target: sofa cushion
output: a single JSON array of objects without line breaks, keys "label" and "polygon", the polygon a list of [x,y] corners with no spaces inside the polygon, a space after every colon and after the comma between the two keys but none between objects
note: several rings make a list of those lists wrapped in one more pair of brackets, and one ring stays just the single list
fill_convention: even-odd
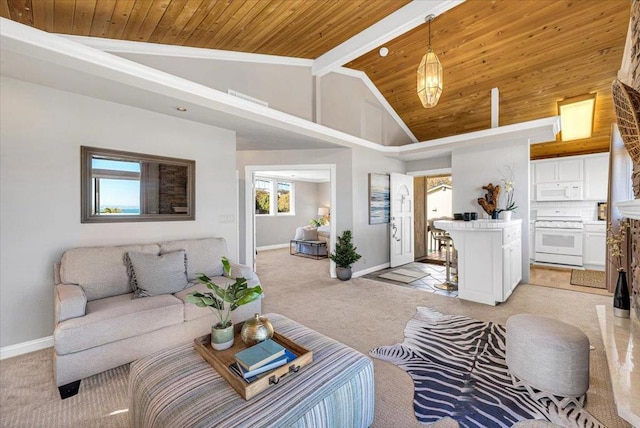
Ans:
[{"label": "sofa cushion", "polygon": [[[199,307],[187,301],[187,296],[188,294],[196,291],[201,293],[212,292],[205,284],[199,283],[190,283],[187,288],[173,295],[184,303],[184,321],[190,321],[213,313],[211,309]],[[225,288],[230,284],[234,283],[236,281],[225,277],[219,276],[217,277],[211,277],[212,282],[221,287]]]},{"label": "sofa cushion", "polygon": [[188,281],[195,281],[198,273],[202,273],[208,276],[218,276],[223,275],[223,268],[221,258],[227,255],[227,246],[224,238],[207,238],[203,239],[180,240],[164,242],[160,244],[160,249],[161,253],[166,253],[181,250],[185,250],[187,255],[187,269]]},{"label": "sofa cushion", "polygon": [[182,323],[184,319],[184,306],[181,300],[168,294],[139,299],[134,299],[132,293],[91,301],[87,303],[85,316],[66,320],[58,324],[54,332],[54,341],[57,354],[62,355],[80,351],[124,339],[141,335],[169,326]]},{"label": "sofa cushion", "polygon": [[80,285],[83,289],[88,301],[124,294],[131,292],[127,270],[124,257],[127,252],[136,252],[158,254],[160,250],[159,245],[155,244],[147,245],[134,245],[76,248],[66,251],[63,255],[60,268],[60,278],[63,283]]},{"label": "sofa cushion", "polygon": [[162,294],[171,294],[183,290],[188,284],[186,270],[186,254],[184,250],[181,250],[160,255],[132,252],[127,253],[126,260],[129,270],[130,282],[136,298],[154,296]]},{"label": "sofa cushion", "polygon": [[305,229],[307,228],[303,229],[303,236],[302,240],[307,241],[317,241],[318,239],[318,233],[317,229]]}]

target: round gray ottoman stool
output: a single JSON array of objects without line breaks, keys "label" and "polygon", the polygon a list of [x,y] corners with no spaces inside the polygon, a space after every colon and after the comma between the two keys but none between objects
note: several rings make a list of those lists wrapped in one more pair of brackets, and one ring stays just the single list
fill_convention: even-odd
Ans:
[{"label": "round gray ottoman stool", "polygon": [[515,386],[523,386],[537,399],[543,397],[551,398],[561,409],[572,403],[579,407],[583,406],[589,384],[589,359],[590,345],[587,336],[578,328],[556,320],[528,314],[519,314],[508,318],[506,326],[506,362]]}]

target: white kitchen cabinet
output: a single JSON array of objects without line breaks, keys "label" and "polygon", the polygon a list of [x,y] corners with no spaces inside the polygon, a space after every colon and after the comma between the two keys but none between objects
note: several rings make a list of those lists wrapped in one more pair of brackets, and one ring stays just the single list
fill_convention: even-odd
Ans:
[{"label": "white kitchen cabinet", "polygon": [[609,157],[608,153],[607,153],[584,157],[584,199],[589,200],[606,201],[607,199],[609,171]]},{"label": "white kitchen cabinet", "polygon": [[544,183],[574,181],[583,181],[583,159],[568,158],[570,159],[545,160],[537,161],[535,163],[535,184]]},{"label": "white kitchen cabinet", "polygon": [[504,302],[508,298],[522,279],[522,254],[521,239],[518,238],[501,247],[503,248],[503,278]]},{"label": "white kitchen cabinet", "polygon": [[535,184],[553,182],[558,181],[558,165],[557,161],[554,160],[550,161],[540,161],[535,163]]},{"label": "white kitchen cabinet", "polygon": [[603,224],[585,224],[583,232],[583,264],[587,269],[598,270],[605,270],[606,252],[606,228],[604,222],[600,222]]},{"label": "white kitchen cabinet", "polygon": [[583,178],[583,159],[576,159],[572,158],[570,159],[564,159],[558,160],[558,181],[581,181]]},{"label": "white kitchen cabinet", "polygon": [[529,225],[529,256],[530,262],[533,262],[535,258],[535,224],[532,220]]},{"label": "white kitchen cabinet", "polygon": [[458,255],[458,296],[462,299],[493,305],[497,303],[506,301],[522,278],[522,219],[507,221],[481,220],[466,222],[440,220],[433,223],[436,227],[446,230],[451,236]]}]

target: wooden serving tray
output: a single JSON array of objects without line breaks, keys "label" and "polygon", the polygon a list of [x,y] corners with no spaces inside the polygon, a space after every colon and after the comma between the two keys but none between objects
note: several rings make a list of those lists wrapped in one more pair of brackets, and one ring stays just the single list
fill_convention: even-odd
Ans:
[{"label": "wooden serving tray", "polygon": [[226,350],[220,351],[213,350],[210,343],[211,339],[210,334],[194,339],[194,349],[241,395],[245,400],[249,400],[263,391],[276,384],[286,375],[297,373],[300,369],[313,361],[313,353],[300,345],[275,331],[272,339],[294,353],[297,357],[294,361],[270,371],[264,376],[249,384],[228,367],[235,362],[235,354],[248,347],[241,340],[240,335],[236,333],[233,347]]}]

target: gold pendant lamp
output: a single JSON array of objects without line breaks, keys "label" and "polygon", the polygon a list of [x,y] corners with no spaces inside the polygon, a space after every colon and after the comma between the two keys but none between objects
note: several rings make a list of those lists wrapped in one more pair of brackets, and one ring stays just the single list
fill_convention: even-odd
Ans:
[{"label": "gold pendant lamp", "polygon": [[432,108],[436,106],[442,93],[443,85],[443,68],[437,56],[431,47],[431,22],[434,18],[434,15],[428,15],[425,20],[429,23],[429,42],[428,49],[422,59],[417,71],[417,93],[424,108]]}]

